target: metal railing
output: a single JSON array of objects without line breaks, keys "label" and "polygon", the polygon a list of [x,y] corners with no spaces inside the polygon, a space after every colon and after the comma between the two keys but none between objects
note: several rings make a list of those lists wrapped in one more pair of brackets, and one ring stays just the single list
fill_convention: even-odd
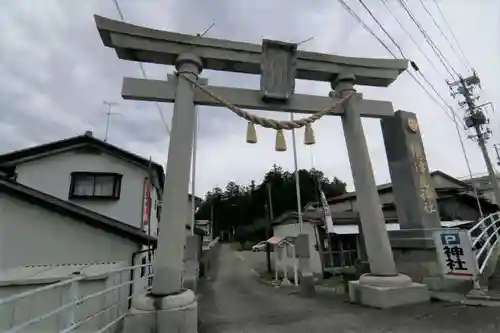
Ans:
[{"label": "metal railing", "polygon": [[474,227],[469,230],[469,235],[472,240],[472,245],[478,266],[479,274],[483,274],[484,271],[491,257],[496,251],[496,247],[500,240],[500,212],[496,212],[480,220]]},{"label": "metal railing", "polygon": [[215,238],[205,245],[204,243],[204,250],[209,250],[219,243],[220,237],[217,237]]},{"label": "metal railing", "polygon": [[[136,274],[141,271],[152,272],[150,263],[139,265],[113,269],[97,274],[82,275],[66,280],[16,294],[0,299],[0,332],[8,333],[25,332],[56,332],[65,333],[78,331],[85,332],[106,332],[115,327],[129,312],[129,300],[150,288],[149,283],[153,274]],[[52,308],[53,303],[58,303]]]}]

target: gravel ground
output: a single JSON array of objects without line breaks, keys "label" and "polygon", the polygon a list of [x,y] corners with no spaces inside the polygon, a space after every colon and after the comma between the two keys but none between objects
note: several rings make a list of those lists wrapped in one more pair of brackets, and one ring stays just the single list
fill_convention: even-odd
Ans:
[{"label": "gravel ground", "polygon": [[430,303],[385,310],[372,309],[347,303],[343,296],[333,295],[319,295],[314,298],[303,298],[285,289],[269,287],[256,281],[255,274],[244,255],[233,251],[226,245],[222,245],[219,256],[218,271],[214,279],[201,286],[200,307],[200,333],[236,333],[257,332],[261,333],[350,332],[362,332],[441,333],[462,332],[466,333],[481,332],[500,332],[500,308],[488,307],[470,307],[439,303]]}]

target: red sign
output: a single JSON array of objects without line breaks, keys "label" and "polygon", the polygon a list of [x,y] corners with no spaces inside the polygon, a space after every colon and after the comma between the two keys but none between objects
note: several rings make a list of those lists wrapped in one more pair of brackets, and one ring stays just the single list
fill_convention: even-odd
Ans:
[{"label": "red sign", "polygon": [[150,182],[148,177],[146,177],[145,180],[145,184],[144,188],[145,188],[144,192],[143,211],[143,224],[144,226],[148,226],[150,222],[151,199],[151,182]]}]

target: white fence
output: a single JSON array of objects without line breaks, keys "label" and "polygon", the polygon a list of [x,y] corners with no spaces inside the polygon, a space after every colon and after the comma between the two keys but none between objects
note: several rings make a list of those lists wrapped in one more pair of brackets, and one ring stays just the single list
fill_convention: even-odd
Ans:
[{"label": "white fence", "polygon": [[30,290],[26,290],[26,286],[18,286],[16,294],[0,299],[0,332],[8,333],[25,332],[35,332],[40,333],[51,332],[113,332],[118,329],[128,312],[130,301],[133,297],[149,289],[149,283],[152,273],[143,274],[139,272],[152,272],[150,263],[110,270],[105,273],[81,275],[59,282],[50,284]]},{"label": "white fence", "polygon": [[480,275],[483,274],[486,267],[491,257],[496,251],[496,247],[500,240],[500,212],[496,212],[486,217],[477,223],[474,227],[469,230],[469,234],[472,240],[472,246],[476,253],[475,256],[477,261]]}]

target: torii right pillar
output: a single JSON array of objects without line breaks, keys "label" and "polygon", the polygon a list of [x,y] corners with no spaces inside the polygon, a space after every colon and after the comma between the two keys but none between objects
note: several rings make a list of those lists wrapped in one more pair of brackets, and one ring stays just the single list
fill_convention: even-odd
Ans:
[{"label": "torii right pillar", "polygon": [[394,200],[401,230],[389,232],[389,237],[396,265],[398,272],[410,276],[413,281],[425,284],[431,290],[453,290],[470,288],[457,281],[443,279],[439,266],[432,233],[442,228],[441,225],[436,193],[427,163],[420,130],[416,115],[417,114],[400,110],[394,113],[394,116],[383,118],[381,124],[393,189]]}]

